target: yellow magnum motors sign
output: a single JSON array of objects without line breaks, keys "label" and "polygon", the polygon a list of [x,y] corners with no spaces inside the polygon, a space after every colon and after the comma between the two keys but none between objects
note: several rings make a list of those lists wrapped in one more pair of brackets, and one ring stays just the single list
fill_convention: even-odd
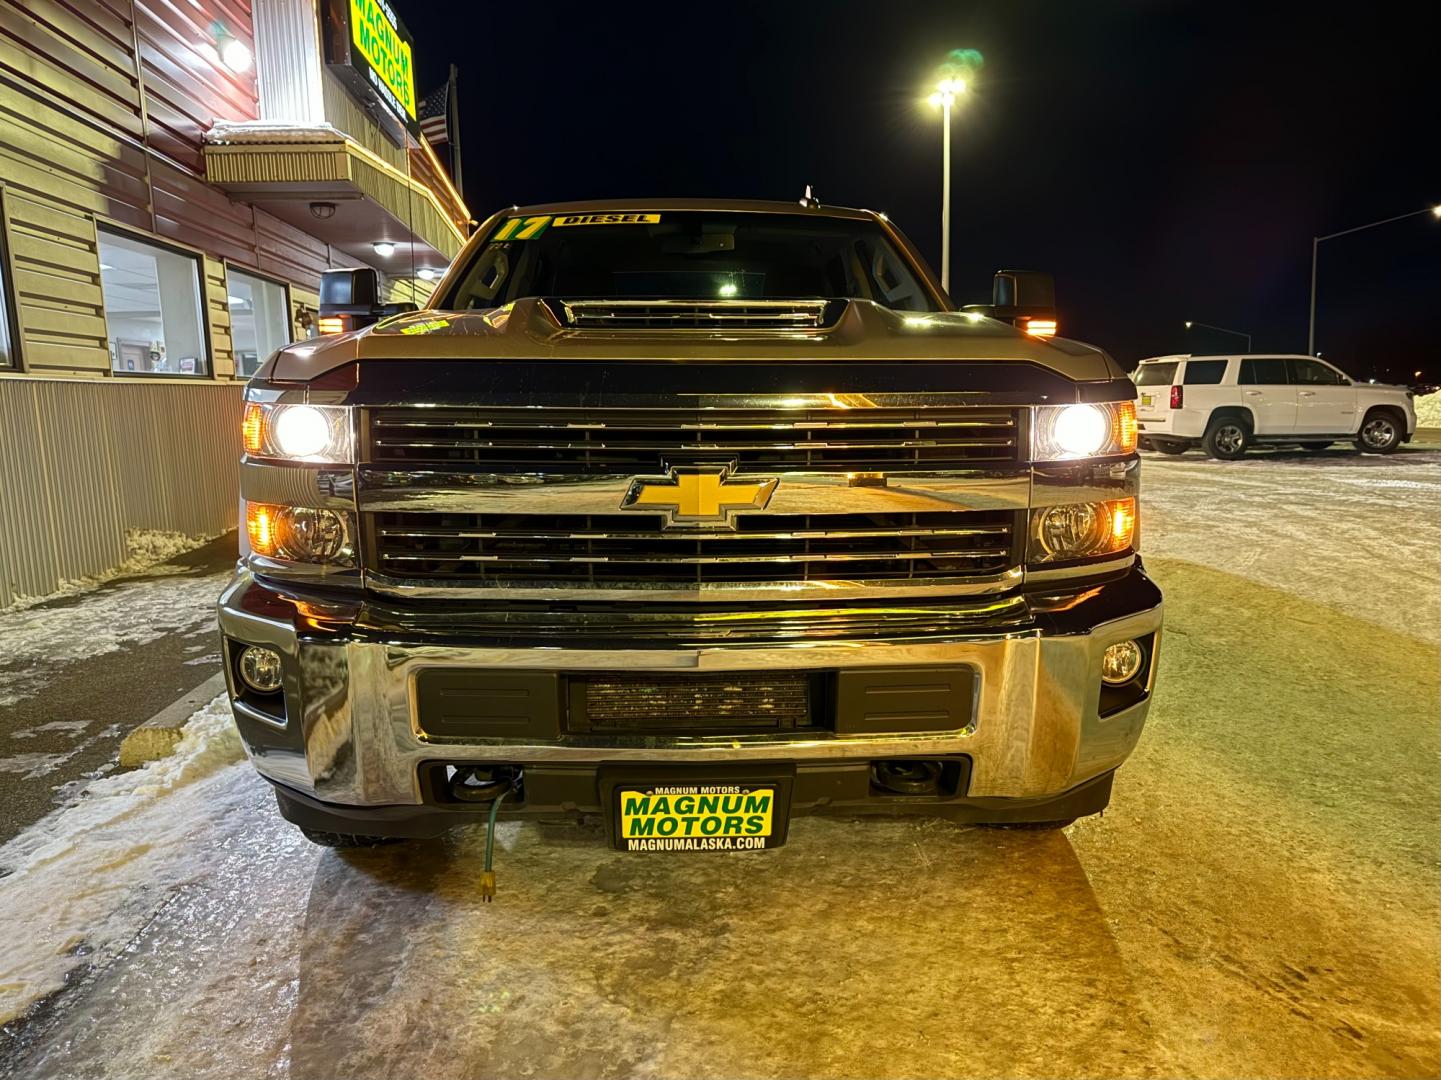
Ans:
[{"label": "yellow magnum motors sign", "polygon": [[375,87],[394,109],[412,121],[416,120],[416,107],[411,44],[401,36],[397,19],[386,0],[349,0],[351,37],[354,48],[366,61]]},{"label": "yellow magnum motors sign", "polygon": [[672,785],[641,789],[620,789],[620,838],[626,850],[758,850],[764,848],[773,831],[776,794],[774,787],[748,787],[733,785]]}]

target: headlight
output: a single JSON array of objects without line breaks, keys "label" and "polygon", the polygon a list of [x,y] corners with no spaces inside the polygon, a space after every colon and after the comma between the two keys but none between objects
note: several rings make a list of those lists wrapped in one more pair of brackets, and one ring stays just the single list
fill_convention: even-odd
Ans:
[{"label": "headlight", "polygon": [[1063,562],[1119,552],[1132,546],[1135,534],[1136,518],[1136,502],[1133,497],[1103,502],[1061,504],[1037,508],[1032,511],[1029,561],[1033,563]]},{"label": "headlight", "polygon": [[1059,406],[1040,406],[1035,409],[1032,434],[1032,459],[1037,461],[1054,460],[1069,460],[1089,457],[1132,453],[1136,450],[1137,426],[1134,402],[1127,401],[1105,404],[1071,404]]},{"label": "headlight", "polygon": [[247,454],[295,461],[347,464],[353,459],[349,408],[300,404],[266,404],[251,402],[246,405],[242,427],[243,443]]},{"label": "headlight", "polygon": [[246,524],[251,550],[261,556],[289,561],[342,567],[355,565],[349,518],[344,512],[321,508],[292,507],[258,503],[246,503]]}]

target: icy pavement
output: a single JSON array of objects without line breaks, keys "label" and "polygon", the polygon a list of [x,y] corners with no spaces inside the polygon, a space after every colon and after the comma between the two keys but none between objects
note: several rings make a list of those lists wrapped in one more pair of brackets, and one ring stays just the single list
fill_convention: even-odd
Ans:
[{"label": "icy pavement", "polygon": [[85,783],[113,769],[119,744],[127,732],[219,670],[218,640],[214,618],[214,603],[234,567],[234,534],[201,547],[178,552],[178,541],[151,544],[144,558],[168,563],[146,566],[143,572],[0,612],[0,834],[0,844],[76,795]]},{"label": "icy pavement", "polygon": [[1000,833],[937,822],[797,820],[786,848],[763,855],[640,857],[611,852],[594,826],[503,825],[495,905],[477,895],[484,834],[466,828],[441,841],[343,855],[311,847],[283,822],[213,711],[203,711],[177,757],[102,783],[92,795],[0,849],[0,908],[7,944],[0,1000],[22,1010],[7,1060],[17,1077],[279,1077],[1434,1076],[1440,1074],[1441,754],[1436,617],[1438,599],[1437,458],[1146,462],[1145,551],[1168,597],[1162,680],[1148,729],[1107,813],[1055,834]]}]

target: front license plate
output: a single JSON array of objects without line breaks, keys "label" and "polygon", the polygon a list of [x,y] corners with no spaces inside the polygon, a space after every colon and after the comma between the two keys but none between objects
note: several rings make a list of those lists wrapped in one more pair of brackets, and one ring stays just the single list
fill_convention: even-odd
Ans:
[{"label": "front license plate", "polygon": [[784,840],[778,786],[769,784],[678,783],[649,786],[622,786],[617,789],[618,846],[627,851],[746,851],[778,846]]},{"label": "front license plate", "polygon": [[1153,395],[1151,394],[1141,393],[1140,398],[1142,407],[1149,408],[1153,406]]}]

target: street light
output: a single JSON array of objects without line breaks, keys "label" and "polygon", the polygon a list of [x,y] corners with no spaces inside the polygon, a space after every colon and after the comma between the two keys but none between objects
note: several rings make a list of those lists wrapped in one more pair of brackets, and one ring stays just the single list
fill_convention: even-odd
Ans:
[{"label": "street light", "polygon": [[1206,328],[1211,330],[1242,337],[1246,340],[1246,349],[1249,354],[1252,348],[1252,336],[1246,333],[1237,331],[1207,323],[1187,320],[1184,325],[1186,329],[1190,330],[1193,326]]},{"label": "street light", "polygon": [[1373,228],[1429,212],[1434,218],[1441,219],[1441,203],[1429,207],[1398,215],[1363,225],[1321,236],[1313,237],[1313,255],[1311,279],[1310,310],[1307,355],[1315,355],[1315,327],[1317,288],[1317,267],[1319,243],[1326,240]]},{"label": "street light", "polygon": [[940,80],[934,92],[929,96],[928,101],[931,105],[942,109],[943,127],[943,171],[941,285],[943,291],[949,294],[950,203],[951,141],[951,110],[956,98],[967,90],[966,81],[960,78],[946,77]]}]

